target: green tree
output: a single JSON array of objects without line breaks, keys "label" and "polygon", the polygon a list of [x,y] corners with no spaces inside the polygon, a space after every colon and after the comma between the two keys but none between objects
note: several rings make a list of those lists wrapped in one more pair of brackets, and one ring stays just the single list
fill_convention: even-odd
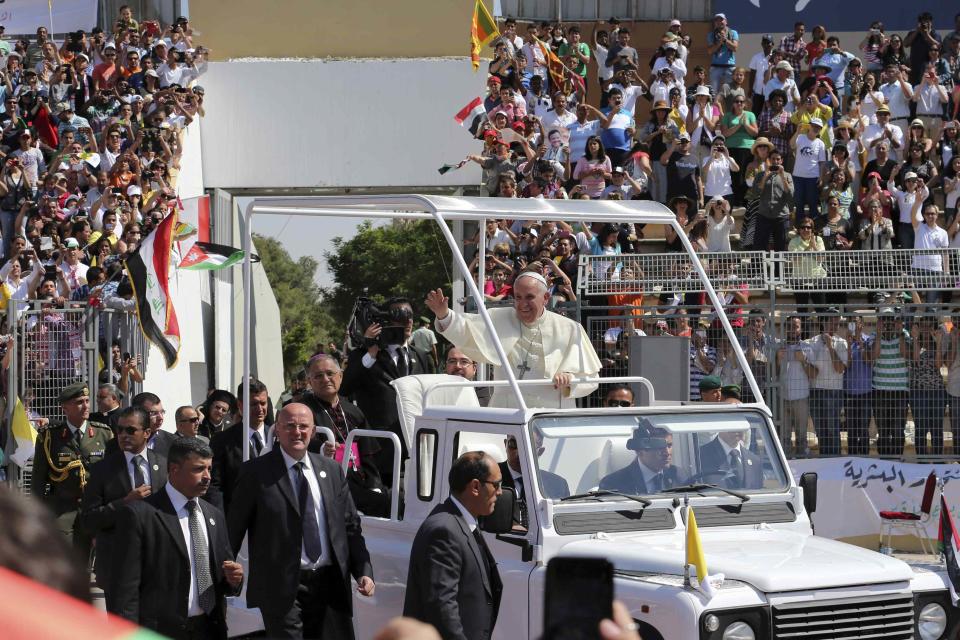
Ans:
[{"label": "green tree", "polygon": [[386,298],[400,295],[411,299],[415,313],[422,314],[425,307],[423,300],[430,289],[444,287],[449,293],[451,256],[449,248],[435,222],[427,220],[417,221],[400,220],[386,225],[374,225],[368,221],[360,225],[355,236],[348,240],[338,237],[333,240],[334,250],[324,254],[336,285],[324,296],[334,318],[345,325],[348,321],[357,297]]},{"label": "green tree", "polygon": [[280,313],[284,369],[288,377],[298,371],[313,353],[317,344],[324,344],[331,340],[339,343],[343,333],[343,326],[336,323],[327,311],[322,299],[321,291],[314,279],[318,264],[316,259],[304,256],[295,261],[278,240],[254,234],[254,243],[278,304]]}]

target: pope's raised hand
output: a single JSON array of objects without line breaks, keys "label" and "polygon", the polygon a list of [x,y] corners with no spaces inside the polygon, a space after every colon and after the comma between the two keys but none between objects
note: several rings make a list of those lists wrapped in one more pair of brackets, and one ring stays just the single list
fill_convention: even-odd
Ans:
[{"label": "pope's raised hand", "polygon": [[449,312],[449,300],[443,293],[442,289],[437,289],[429,292],[427,295],[425,302],[427,306],[435,315],[439,319],[445,318]]}]

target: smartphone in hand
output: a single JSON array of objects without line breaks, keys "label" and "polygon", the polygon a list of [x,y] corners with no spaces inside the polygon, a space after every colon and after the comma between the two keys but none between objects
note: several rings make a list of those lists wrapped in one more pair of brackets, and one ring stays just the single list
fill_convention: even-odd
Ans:
[{"label": "smartphone in hand", "polygon": [[549,561],[546,574],[543,640],[595,640],[599,635],[599,623],[605,618],[612,618],[613,588],[613,564],[602,558],[586,558],[556,557]]}]

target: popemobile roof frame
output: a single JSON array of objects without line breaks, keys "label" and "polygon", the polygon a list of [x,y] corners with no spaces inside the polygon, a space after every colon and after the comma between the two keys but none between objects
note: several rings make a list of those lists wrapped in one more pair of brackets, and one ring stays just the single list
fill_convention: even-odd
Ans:
[{"label": "popemobile roof frame", "polygon": [[[240,199],[246,203],[244,214],[243,313],[243,424],[250,425],[249,390],[251,358],[252,252],[252,223],[255,215],[275,215],[372,219],[401,219],[434,220],[442,233],[462,274],[469,274],[469,267],[446,221],[482,221],[493,218],[528,219],[574,222],[594,222],[659,224],[671,227],[679,238],[715,310],[755,398],[763,397],[716,291],[685,233],[672,212],[662,204],[653,201],[521,199],[404,194],[390,195],[259,197]],[[469,293],[478,303],[478,309],[501,362],[507,362],[506,354],[483,301],[477,282],[464,278]],[[510,367],[503,367],[504,372],[515,397],[518,412],[525,413],[527,409],[516,376]],[[249,459],[249,436],[243,439],[243,460]],[[482,266],[485,243],[478,243]]]}]

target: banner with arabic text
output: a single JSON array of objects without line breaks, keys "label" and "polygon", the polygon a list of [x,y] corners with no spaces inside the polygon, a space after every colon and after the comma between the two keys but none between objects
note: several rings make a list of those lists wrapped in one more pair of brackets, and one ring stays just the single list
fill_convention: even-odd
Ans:
[{"label": "banner with arabic text", "polygon": [[[926,478],[933,469],[944,483],[944,495],[956,522],[960,520],[960,464],[921,464],[854,457],[790,460],[789,464],[794,477],[799,479],[802,473],[812,471],[818,473],[818,507],[813,519],[817,535],[835,539],[846,539],[878,535],[880,528],[879,511],[905,511],[919,514]],[[939,518],[939,500],[934,500],[932,515],[924,525],[928,538],[937,539]]]}]

